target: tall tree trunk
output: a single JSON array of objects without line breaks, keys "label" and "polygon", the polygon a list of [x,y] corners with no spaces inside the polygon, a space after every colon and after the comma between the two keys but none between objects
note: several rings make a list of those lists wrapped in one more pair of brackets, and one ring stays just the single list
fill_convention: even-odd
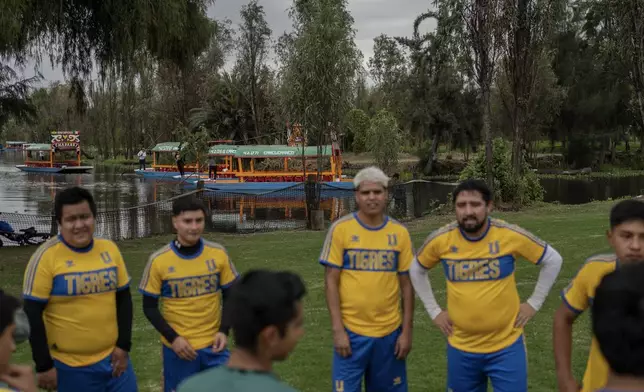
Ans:
[{"label": "tall tree trunk", "polygon": [[424,171],[426,175],[431,175],[433,168],[433,164],[436,158],[440,140],[441,135],[440,131],[436,130],[429,153],[428,158]]},{"label": "tall tree trunk", "polygon": [[490,93],[490,89],[489,84],[482,86],[482,120],[483,134],[485,139],[486,165],[486,181],[490,189],[494,190],[493,156],[492,130],[491,129],[491,116]]}]

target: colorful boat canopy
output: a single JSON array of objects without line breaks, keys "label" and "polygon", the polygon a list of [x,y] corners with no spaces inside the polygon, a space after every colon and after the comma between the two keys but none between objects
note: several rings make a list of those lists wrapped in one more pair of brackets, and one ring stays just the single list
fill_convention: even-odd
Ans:
[{"label": "colorful boat canopy", "polygon": [[234,156],[239,147],[240,146],[234,145],[225,145],[221,144],[219,145],[215,145],[211,146],[209,150],[208,155],[213,156]]},{"label": "colorful boat canopy", "polygon": [[[164,143],[159,143],[151,150],[154,152],[174,152],[179,151],[180,142],[162,142]],[[182,150],[185,146],[185,144],[184,143],[181,147]]]},{"label": "colorful boat canopy", "polygon": [[27,143],[28,142],[20,141],[6,141],[6,144],[9,145],[22,145]]},{"label": "colorful boat canopy", "polygon": [[49,144],[31,144],[25,148],[28,151],[50,151],[51,149],[51,145]]},{"label": "colorful boat canopy", "polygon": [[[302,157],[302,146],[267,145],[253,145],[251,146],[238,146],[234,156],[240,158],[281,158],[288,157],[295,158]],[[318,156],[318,146],[308,146],[304,148],[304,156],[309,158]],[[321,146],[321,156],[332,156],[332,145]]]}]

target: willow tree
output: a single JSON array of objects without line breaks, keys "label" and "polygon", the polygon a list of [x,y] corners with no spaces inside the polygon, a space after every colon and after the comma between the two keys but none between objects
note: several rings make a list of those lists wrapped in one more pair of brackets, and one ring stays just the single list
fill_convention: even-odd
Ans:
[{"label": "willow tree", "polygon": [[353,102],[358,69],[361,65],[361,56],[354,42],[355,34],[353,27],[354,20],[347,9],[347,0],[295,0],[290,12],[294,31],[281,37],[278,44],[278,51],[282,65],[281,69],[283,101],[288,115],[293,120],[301,123],[306,133],[307,140],[316,142],[318,149],[317,173],[319,179],[322,166],[322,146],[326,144],[330,138],[331,129],[337,129]]},{"label": "willow tree", "polygon": [[79,98],[83,96],[83,83],[93,72],[95,63],[100,74],[114,66],[120,74],[131,67],[134,56],[142,51],[150,52],[155,58],[172,62],[182,69],[188,69],[207,45],[213,29],[213,22],[208,19],[206,11],[212,0],[160,0],[156,1],[134,0],[92,1],[78,0],[44,1],[32,0],[15,0],[3,5],[3,11],[0,15],[0,56],[10,56],[21,62],[34,55],[40,60],[47,56],[52,63],[61,67],[65,75],[73,81],[74,91]]}]

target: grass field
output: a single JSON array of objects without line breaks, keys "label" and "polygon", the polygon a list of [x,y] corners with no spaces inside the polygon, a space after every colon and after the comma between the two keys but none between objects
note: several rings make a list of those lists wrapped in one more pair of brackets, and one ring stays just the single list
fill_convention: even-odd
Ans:
[{"label": "grass field", "polygon": [[[287,269],[297,272],[305,279],[309,291],[305,304],[306,334],[289,360],[277,366],[276,371],[288,383],[303,392],[329,391],[332,341],[323,290],[323,268],[316,262],[325,234],[319,232],[284,232],[241,236],[223,235],[207,235],[209,239],[218,241],[226,246],[240,272],[253,268]],[[526,328],[529,362],[529,382],[531,391],[555,391],[556,387],[551,341],[552,316],[559,303],[558,293],[575,273],[582,262],[592,253],[605,251],[607,247],[604,235],[607,225],[610,202],[600,202],[577,206],[544,205],[516,213],[494,214],[524,227],[551,243],[564,257],[564,266],[557,282],[545,305]],[[430,321],[421,304],[417,301],[414,329],[414,345],[407,363],[410,391],[444,391],[446,374],[445,353],[445,340]],[[140,295],[134,290],[135,314],[132,358],[141,391],[160,391],[160,342],[156,332],[142,315]],[[0,250],[0,285],[9,292],[19,293],[25,264],[34,248],[12,249]],[[154,250],[170,240],[170,236],[150,239],[121,242],[120,246],[136,288],[148,256]],[[575,374],[580,378],[584,369],[590,340],[588,315],[583,315],[577,323],[574,336],[574,354],[573,358]],[[532,292],[539,269],[522,260],[516,268],[517,280],[521,296],[524,301]],[[445,216],[414,221],[408,224],[416,247],[420,246],[425,236],[432,230],[449,221],[451,217]],[[445,301],[445,286],[441,268],[430,273],[435,291],[440,303]],[[28,345],[22,345],[14,357],[16,362],[31,362]]]}]

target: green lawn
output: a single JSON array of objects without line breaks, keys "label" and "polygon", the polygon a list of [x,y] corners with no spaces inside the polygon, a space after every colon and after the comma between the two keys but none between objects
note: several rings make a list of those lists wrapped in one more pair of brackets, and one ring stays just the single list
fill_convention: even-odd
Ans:
[{"label": "green lawn", "polygon": [[[332,341],[323,292],[323,270],[316,261],[325,235],[319,232],[284,232],[242,236],[223,235],[207,235],[209,239],[218,241],[226,246],[240,272],[253,268],[288,269],[298,273],[306,280],[309,293],[306,299],[306,335],[288,361],[277,366],[277,371],[288,383],[304,392],[329,391]],[[527,342],[529,353],[530,391],[554,391],[556,387],[551,341],[552,314],[559,303],[558,294],[577,270],[586,257],[593,253],[605,251],[607,247],[604,234],[608,221],[609,202],[600,202],[577,206],[544,205],[516,213],[501,213],[495,215],[529,229],[556,247],[564,257],[564,265],[559,279],[543,308],[526,328]],[[411,391],[439,391],[445,389],[445,339],[431,323],[419,300],[416,308],[413,350],[408,360],[408,376]],[[141,313],[141,296],[133,289],[135,304],[134,344],[132,358],[141,391],[160,391],[160,344],[158,336]],[[3,289],[19,294],[24,267],[34,248],[24,249],[1,249],[0,273]],[[151,252],[168,241],[170,237],[121,242],[120,245],[136,287],[146,261]],[[588,318],[585,314],[576,325],[574,339],[574,367],[576,375],[580,378],[584,370],[590,339]],[[525,262],[520,262],[516,270],[519,292],[524,300],[532,293],[539,269]],[[416,246],[420,246],[425,236],[432,230],[449,221],[451,217],[445,216],[410,222],[409,227]],[[436,269],[430,274],[439,301],[444,304],[445,286],[441,269]],[[28,347],[23,344],[16,353],[15,362],[30,362]]]}]

